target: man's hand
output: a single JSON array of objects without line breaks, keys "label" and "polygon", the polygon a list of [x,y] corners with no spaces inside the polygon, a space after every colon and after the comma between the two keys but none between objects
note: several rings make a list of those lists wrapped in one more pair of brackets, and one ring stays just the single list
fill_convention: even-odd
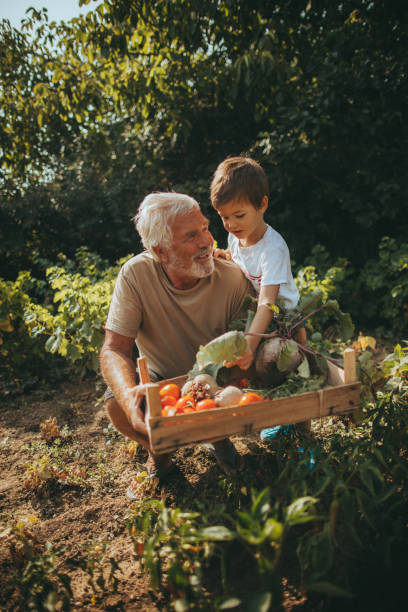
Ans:
[{"label": "man's hand", "polygon": [[252,365],[254,358],[254,354],[251,349],[248,348],[245,354],[239,359],[235,361],[231,362],[224,361],[223,365],[228,368],[230,368],[234,366],[238,366],[240,369],[245,370],[250,369],[248,368]]},{"label": "man's hand", "polygon": [[145,423],[145,413],[142,406],[142,403],[146,395],[146,385],[142,384],[133,387],[124,392],[123,397],[123,408],[132,427],[135,431],[144,435],[147,435],[147,429]]}]

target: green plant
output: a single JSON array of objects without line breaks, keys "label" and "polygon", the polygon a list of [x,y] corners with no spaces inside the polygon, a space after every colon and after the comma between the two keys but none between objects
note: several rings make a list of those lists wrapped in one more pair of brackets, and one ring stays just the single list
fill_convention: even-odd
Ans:
[{"label": "green plant", "polygon": [[360,299],[364,301],[366,316],[372,326],[380,328],[384,332],[391,329],[394,333],[403,331],[407,324],[408,316],[408,243],[384,236],[378,246],[378,256],[369,260],[362,269],[359,278],[361,285]]},{"label": "green plant", "polygon": [[53,612],[59,610],[67,612],[71,609],[70,601],[72,594],[69,576],[59,570],[60,561],[59,556],[62,552],[62,548],[53,549],[50,542],[46,542],[44,552],[34,556],[27,562],[22,571],[18,571],[10,582],[10,587],[17,595],[18,600],[16,609],[23,612],[28,609],[38,612]]},{"label": "green plant", "polygon": [[[273,313],[273,318],[265,334],[258,334],[262,340],[256,353],[255,364],[256,373],[252,384],[275,389],[291,374],[292,384],[294,378],[299,377],[299,384],[291,386],[293,390],[297,387],[298,391],[310,384],[313,389],[319,388],[324,382],[328,367],[327,361],[340,365],[342,359],[335,359],[332,351],[326,350],[328,344],[333,345],[330,341],[323,341],[322,333],[314,328],[316,318],[322,317],[331,323],[331,331],[335,330],[336,339],[349,340],[353,334],[354,328],[350,315],[341,311],[338,302],[332,299],[326,300],[324,291],[315,291],[314,284],[307,293],[302,294],[296,310],[287,310],[280,301],[269,306]],[[225,347],[236,350],[235,344],[242,355],[245,350],[244,336],[248,331],[255,312],[249,307],[246,318],[231,321],[230,329],[236,329],[219,337],[200,349],[196,363],[189,375],[190,380],[199,369],[198,364],[209,374],[216,377],[220,369],[220,379],[223,375],[222,365],[227,353]],[[311,343],[304,345],[296,341],[296,335],[301,325],[306,325],[311,332]],[[244,307],[251,306],[251,301],[257,301],[249,296]],[[307,385],[300,379],[308,379]],[[202,356],[200,365],[198,357]],[[213,358],[215,363],[210,362]]]},{"label": "green plant", "polygon": [[407,403],[392,395],[378,392],[376,397],[362,409],[363,417],[359,425],[337,426],[336,431],[320,443],[304,441],[305,449],[314,453],[315,467],[311,472],[307,461],[297,461],[296,441],[287,436],[279,437],[276,450],[280,468],[279,483],[284,487],[285,498],[289,500],[300,495],[311,495],[320,499],[316,509],[320,512],[320,518],[311,529],[302,534],[297,544],[297,549],[303,584],[309,590],[335,597],[353,597],[355,604],[349,609],[359,609],[359,605],[387,597],[387,582],[392,578],[392,584],[397,583],[400,576],[400,556],[408,542],[408,534],[404,520],[404,507],[408,502],[405,489],[408,478],[408,466],[405,453],[400,451],[408,442],[408,420]]},{"label": "green plant", "polygon": [[402,347],[399,343],[395,347],[393,353],[389,354],[382,362],[383,372],[388,379],[386,385],[387,389],[400,394],[402,400],[407,399],[408,385],[408,342],[405,341],[406,346]]},{"label": "green plant", "polygon": [[[115,559],[109,556],[108,551],[109,543],[104,541],[95,540],[84,546],[85,552],[84,557],[79,564],[88,575],[88,583],[92,590],[95,596],[99,597],[110,591],[115,591],[118,584],[118,579],[116,574],[120,569]],[[109,567],[109,573],[106,572],[106,567]]]},{"label": "green plant", "polygon": [[[220,507],[218,514],[219,524],[209,524],[213,511],[206,515],[198,512],[182,511],[178,508],[167,508],[163,502],[152,500],[137,502],[128,514],[127,525],[137,554],[141,557],[145,567],[149,571],[153,589],[165,588],[172,594],[175,609],[219,610],[236,607],[242,604],[252,610],[261,609],[261,605],[278,604],[281,600],[281,586],[279,570],[279,562],[283,544],[287,531],[296,525],[303,524],[316,519],[313,509],[317,500],[310,497],[295,500],[283,512],[283,520],[278,519],[278,508],[271,505],[269,489],[265,489],[259,493],[253,490],[250,507],[228,516]],[[235,578],[244,566],[251,583],[256,586],[256,591],[246,594],[242,576],[241,584],[235,584]],[[211,576],[213,572],[220,577],[215,588],[211,583]]]},{"label": "green plant", "polygon": [[90,470],[88,472],[88,476],[91,483],[100,491],[109,490],[113,490],[114,483],[117,477],[117,474],[112,468],[109,464],[108,459],[107,453],[103,452],[97,452],[97,460],[96,469]]},{"label": "green plant", "polygon": [[24,320],[24,312],[31,302],[30,294],[34,291],[37,285],[37,281],[31,277],[30,272],[19,272],[17,280],[13,282],[0,279],[0,383],[3,388],[3,393],[8,394],[28,390],[37,382],[38,376],[44,372],[46,364],[51,361],[44,351],[44,342],[40,339],[31,337],[29,330]]},{"label": "green plant", "polygon": [[94,254],[89,253],[86,249],[78,249],[75,263],[61,256],[65,266],[56,266],[46,269],[46,275],[52,292],[54,308],[47,308],[33,302],[28,303],[25,312],[25,320],[32,337],[48,336],[44,348],[51,353],[58,353],[71,364],[78,364],[81,371],[97,371],[99,367],[99,354],[104,338],[104,326],[118,268],[127,258],[120,260],[115,266],[105,267],[106,262]]},{"label": "green plant", "polygon": [[5,526],[0,532],[0,537],[6,545],[10,548],[11,556],[13,563],[19,566],[35,555],[40,550],[40,543],[36,535],[32,531],[32,526],[37,523],[39,519],[35,515],[30,515],[11,520],[7,520]]}]

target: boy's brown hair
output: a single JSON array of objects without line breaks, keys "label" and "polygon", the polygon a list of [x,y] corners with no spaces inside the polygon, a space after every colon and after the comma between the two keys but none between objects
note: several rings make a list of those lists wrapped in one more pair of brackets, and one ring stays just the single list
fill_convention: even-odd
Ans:
[{"label": "boy's brown hair", "polygon": [[258,162],[249,157],[241,156],[227,158],[219,164],[213,176],[210,188],[210,194],[212,206],[216,209],[233,200],[248,200],[257,210],[261,207],[263,196],[269,196],[269,191],[268,180],[264,171]]}]

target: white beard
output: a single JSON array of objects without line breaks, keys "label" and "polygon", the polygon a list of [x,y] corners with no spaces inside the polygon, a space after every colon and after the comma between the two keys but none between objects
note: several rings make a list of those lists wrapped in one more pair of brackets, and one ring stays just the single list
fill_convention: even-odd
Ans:
[{"label": "white beard", "polygon": [[172,256],[171,251],[168,255],[169,259],[168,264],[169,269],[173,269],[177,273],[183,272],[187,276],[198,279],[203,278],[212,274],[214,270],[214,261],[212,256],[208,261],[202,263],[195,260],[192,261],[190,265],[186,267],[182,260],[176,256]]}]

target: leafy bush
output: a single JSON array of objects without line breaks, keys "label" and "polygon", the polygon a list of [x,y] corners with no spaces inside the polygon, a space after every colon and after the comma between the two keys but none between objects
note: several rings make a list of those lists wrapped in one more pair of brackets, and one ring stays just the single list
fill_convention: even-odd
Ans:
[{"label": "leafy bush", "polygon": [[62,256],[63,265],[51,267],[46,270],[46,276],[52,292],[53,309],[47,308],[31,301],[27,304],[24,317],[32,337],[48,336],[45,346],[46,351],[59,354],[71,364],[76,364],[82,372],[89,371],[97,372],[99,365],[99,354],[104,338],[104,327],[115,282],[120,266],[127,258],[122,259],[114,266],[106,267],[106,262],[97,255],[89,253],[86,249],[79,249],[74,262]]},{"label": "leafy bush", "polygon": [[23,316],[31,301],[30,293],[38,289],[38,281],[32,278],[29,271],[19,272],[17,280],[13,282],[0,279],[0,381],[2,389],[2,393],[7,394],[28,390],[50,364],[50,356],[44,351],[44,340],[40,338],[32,338]]},{"label": "leafy bush", "polygon": [[314,247],[305,261],[305,265],[297,269],[295,280],[301,294],[322,291],[325,296],[337,299],[343,308],[350,313],[358,329],[370,329],[384,337],[390,337],[403,332],[408,322],[408,243],[384,236],[378,246],[378,255],[369,259],[362,268],[357,268],[344,258],[334,260],[326,248],[319,244]]},{"label": "leafy bush", "polygon": [[408,242],[398,242],[394,238],[383,237],[378,248],[378,257],[370,259],[363,268],[360,275],[360,298],[364,308],[368,322],[375,328],[382,328],[383,332],[391,331],[396,332],[402,331],[408,325]]},{"label": "leafy bush", "polygon": [[[284,542],[290,529],[316,519],[314,509],[317,499],[306,497],[296,499],[283,510],[272,504],[269,489],[259,492],[252,490],[252,501],[248,507],[229,516],[220,506],[217,510],[219,523],[211,526],[207,520],[212,514],[183,511],[179,508],[167,508],[164,503],[157,500],[148,500],[136,502],[128,514],[128,529],[132,537],[136,553],[140,554],[140,538],[144,539],[142,561],[150,574],[152,586],[155,590],[164,589],[170,592],[174,600],[175,610],[218,610],[236,608],[241,604],[248,610],[266,610],[282,602],[282,588],[278,566]],[[212,571],[218,575],[216,590],[222,585],[223,592],[214,592],[214,586],[208,578]],[[209,600],[209,592],[214,603],[208,607],[204,603]],[[237,574],[242,576],[240,587],[236,583]],[[246,585],[247,579],[252,588],[249,593]],[[240,573],[245,567],[245,577]]]}]

